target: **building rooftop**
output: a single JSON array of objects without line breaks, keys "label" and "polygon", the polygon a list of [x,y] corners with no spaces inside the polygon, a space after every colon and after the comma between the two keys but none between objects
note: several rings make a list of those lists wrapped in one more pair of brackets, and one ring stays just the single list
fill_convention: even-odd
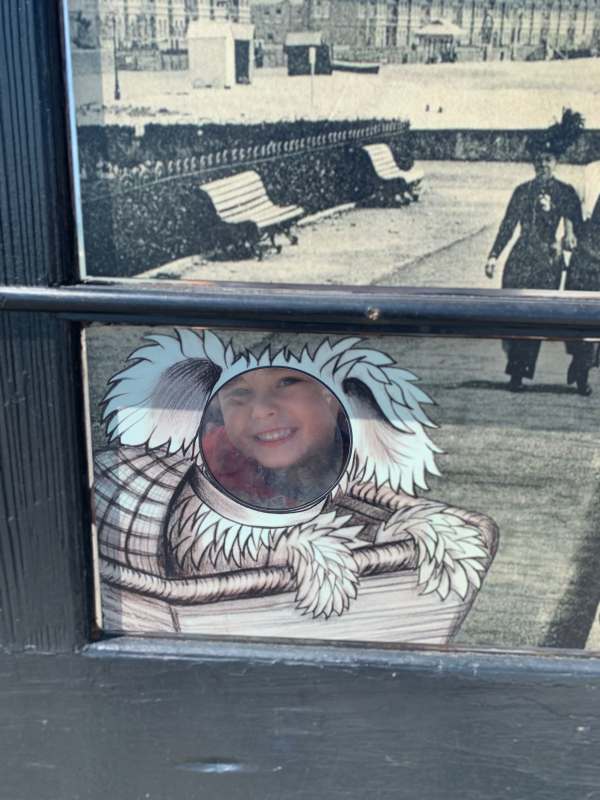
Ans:
[{"label": "building rooftop", "polygon": [[305,31],[301,32],[291,32],[286,35],[285,42],[285,47],[302,46],[320,46],[323,42],[323,34],[319,31]]},{"label": "building rooftop", "polygon": [[464,30],[458,26],[444,19],[433,19],[421,28],[415,31],[415,36],[440,37],[451,37],[457,39],[464,37],[466,34]]}]

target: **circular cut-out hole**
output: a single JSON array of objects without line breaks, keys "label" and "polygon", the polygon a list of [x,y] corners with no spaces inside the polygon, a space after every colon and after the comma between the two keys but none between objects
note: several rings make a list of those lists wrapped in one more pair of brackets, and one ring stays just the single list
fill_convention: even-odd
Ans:
[{"label": "circular cut-out hole", "polygon": [[201,425],[201,446],[206,471],[214,484],[232,498],[251,508],[268,511],[292,511],[310,506],[327,496],[339,481],[346,467],[351,447],[350,424],[346,413],[336,396],[320,381],[296,368],[265,367],[249,370],[230,380],[217,391],[206,408]]}]

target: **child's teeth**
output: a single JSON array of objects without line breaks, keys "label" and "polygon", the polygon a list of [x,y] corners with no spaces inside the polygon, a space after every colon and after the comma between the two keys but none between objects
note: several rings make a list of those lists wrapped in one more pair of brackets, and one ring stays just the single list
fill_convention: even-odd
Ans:
[{"label": "child's teeth", "polygon": [[277,440],[288,437],[291,433],[291,429],[285,429],[283,430],[260,434],[256,437],[262,441],[272,441]]}]

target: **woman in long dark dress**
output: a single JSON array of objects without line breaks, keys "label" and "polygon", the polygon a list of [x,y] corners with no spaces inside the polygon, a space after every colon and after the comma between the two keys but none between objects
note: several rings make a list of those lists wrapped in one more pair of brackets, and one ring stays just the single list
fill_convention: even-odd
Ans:
[{"label": "woman in long dark dress", "polygon": [[[565,290],[595,292],[600,291],[600,196],[596,202],[591,216],[582,226],[579,233],[577,246],[571,258],[565,286]],[[588,379],[590,369],[594,366],[598,366],[598,344],[591,342],[575,341],[566,343],[567,352],[573,356],[567,372],[567,384],[576,384],[578,393],[584,396],[589,396],[591,392]]]},{"label": "woman in long dark dress", "polygon": [[[508,256],[502,276],[502,288],[555,290],[559,288],[563,266],[562,249],[571,250],[576,246],[576,233],[581,223],[581,206],[575,189],[570,185],[553,177],[557,158],[574,140],[574,134],[569,130],[574,124],[570,121],[565,124],[565,115],[577,116],[576,128],[581,131],[582,122],[580,116],[565,111],[562,122],[555,125],[541,135],[531,137],[528,143],[535,172],[535,178],[518,186],[513,193],[486,264],[486,276],[493,278],[498,258],[511,239],[516,228],[520,228],[519,236]],[[541,342],[533,340],[508,340],[503,343],[508,356],[506,372],[510,377],[509,388],[513,391],[523,390],[522,378],[533,378]],[[565,232],[561,242],[556,239],[563,220]]]}]

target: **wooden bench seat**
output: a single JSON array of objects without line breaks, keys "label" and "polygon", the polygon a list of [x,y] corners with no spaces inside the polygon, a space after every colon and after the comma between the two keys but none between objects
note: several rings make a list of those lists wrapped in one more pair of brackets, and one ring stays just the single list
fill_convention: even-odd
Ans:
[{"label": "wooden bench seat", "polygon": [[425,175],[421,168],[414,166],[409,170],[402,170],[397,164],[391,148],[385,142],[363,146],[362,150],[367,154],[375,177],[383,184],[383,189],[389,189],[406,202],[418,200],[421,184]]},{"label": "wooden bench seat", "polygon": [[[225,178],[202,184],[200,189],[207,194],[220,221],[227,226],[238,226],[238,230],[242,230],[247,239],[246,246],[260,258],[269,245],[280,251],[281,247],[275,243],[275,235],[282,232],[292,244],[297,244],[297,237],[291,233],[291,227],[304,213],[304,209],[297,205],[279,206],[274,204],[269,197],[261,177],[256,171],[248,170]],[[225,236],[225,246],[229,237]]]}]

